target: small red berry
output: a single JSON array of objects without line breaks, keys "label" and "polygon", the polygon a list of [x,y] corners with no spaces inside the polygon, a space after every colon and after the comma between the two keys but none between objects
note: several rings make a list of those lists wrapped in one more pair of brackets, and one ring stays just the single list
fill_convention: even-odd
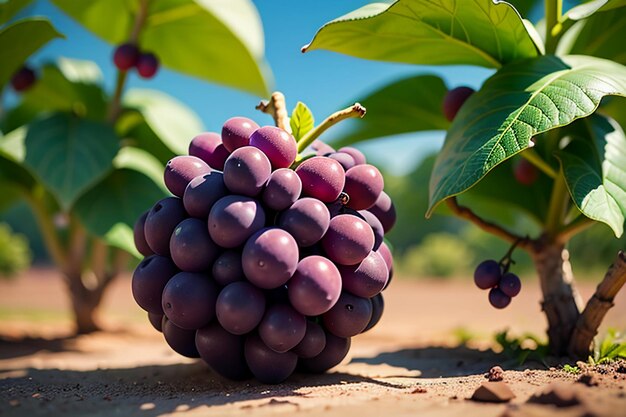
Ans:
[{"label": "small red berry", "polygon": [[444,99],[443,104],[442,110],[444,115],[448,121],[453,121],[453,120],[461,107],[464,103],[475,91],[474,89],[465,86],[461,86],[448,91]]},{"label": "small red berry", "polygon": [[517,182],[523,185],[528,186],[532,185],[538,178],[539,174],[537,169],[532,163],[525,159],[521,159],[514,167],[514,176]]},{"label": "small red berry", "polygon": [[35,83],[36,79],[36,75],[34,71],[30,68],[26,66],[22,66],[13,76],[11,80],[11,84],[14,90],[18,92],[26,91]]},{"label": "small red berry", "polygon": [[119,70],[123,71],[127,71],[136,66],[139,56],[139,50],[135,45],[128,43],[119,46],[115,49],[113,57],[113,61],[115,65]]},{"label": "small red berry", "polygon": [[159,61],[155,54],[149,53],[142,53],[139,57],[136,65],[138,74],[143,78],[150,79],[155,75],[158,70],[159,66]]}]

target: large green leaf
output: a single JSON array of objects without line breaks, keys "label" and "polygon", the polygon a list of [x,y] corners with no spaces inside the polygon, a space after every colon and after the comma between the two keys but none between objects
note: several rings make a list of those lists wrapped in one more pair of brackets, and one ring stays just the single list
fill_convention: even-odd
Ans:
[{"label": "large green leaf", "polygon": [[164,193],[168,192],[163,179],[165,167],[157,158],[150,153],[142,149],[128,146],[124,146],[118,153],[113,162],[114,167],[118,169],[122,169],[126,168],[135,170],[147,176],[154,182],[160,186]]},{"label": "large green leaf", "polygon": [[19,70],[27,58],[47,43],[53,39],[63,37],[52,25],[46,18],[30,18],[20,20],[0,30],[0,89],[6,84],[17,70]]},{"label": "large green leaf", "polygon": [[529,147],[532,137],[542,132],[571,123],[575,119],[587,116],[595,111],[601,99],[607,95],[626,95],[626,67],[608,60],[582,56],[571,56],[565,57],[546,56],[506,66],[487,80],[481,89],[464,104],[449,130],[442,150],[439,154],[430,180],[430,205],[427,216],[439,202],[447,198],[461,193],[470,188],[501,162]]},{"label": "large green leaf", "polygon": [[6,23],[22,9],[32,2],[32,0],[0,0],[0,24]]},{"label": "large green leaf", "polygon": [[577,133],[567,147],[558,154],[569,191],[578,209],[586,216],[594,220],[606,223],[613,231],[618,238],[622,235],[626,213],[626,137],[621,127],[614,120],[595,114],[578,122],[579,127],[571,130]]},{"label": "large green leaf", "polygon": [[173,98],[161,92],[153,90],[129,90],[124,98],[124,106],[137,109],[143,116],[147,124],[160,140],[173,152],[177,154],[182,154],[187,152],[188,145],[192,138],[204,130],[201,120],[191,109]]},{"label": "large green leaf", "polygon": [[520,59],[537,56],[538,52],[519,15],[511,5],[505,2],[497,3],[492,0],[398,0],[372,3],[328,23],[318,30],[313,40],[303,50],[325,49],[367,59],[417,64],[440,65],[464,64],[498,68],[504,64]]},{"label": "large green leaf", "polygon": [[592,0],[574,7],[568,10],[561,19],[563,21],[568,20],[581,20],[589,17],[598,12],[607,11],[626,6],[626,0]]},{"label": "large green leaf", "polygon": [[[142,49],[152,51],[157,55],[164,66],[183,73],[250,92],[264,97],[268,95],[269,70],[264,60],[264,41],[261,23],[258,13],[249,0],[151,0],[145,22],[138,41]],[[93,0],[87,1],[65,0],[51,0],[60,8],[103,39],[115,45],[125,42],[129,39],[139,7],[139,1],[117,0]]]},{"label": "large green leaf", "polygon": [[112,167],[112,162],[119,148],[119,140],[112,128],[106,124],[91,121],[64,114],[55,114],[49,117],[36,121],[30,125],[24,142],[25,148],[24,164],[34,172],[42,183],[55,197],[61,206],[67,210],[78,197],[108,173]]},{"label": "large green leaf", "polygon": [[132,230],[134,223],[140,215],[157,201],[167,194],[153,181],[145,175],[132,169],[117,169],[112,172],[102,181],[82,196],[75,205],[74,210],[79,219],[89,232],[104,239],[111,245],[125,250],[139,257],[139,255],[134,247]]},{"label": "large green leaf", "polygon": [[339,147],[363,140],[411,132],[434,130],[446,130],[450,124],[443,115],[442,104],[448,88],[438,76],[420,75],[396,81],[375,91],[363,98],[356,99],[367,108],[367,116],[353,123],[352,128],[343,135],[339,134],[332,142],[334,146]]}]

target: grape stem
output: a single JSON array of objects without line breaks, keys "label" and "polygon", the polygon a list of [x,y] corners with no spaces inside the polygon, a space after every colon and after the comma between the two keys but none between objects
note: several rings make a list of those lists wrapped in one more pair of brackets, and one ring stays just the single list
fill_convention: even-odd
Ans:
[{"label": "grape stem", "polygon": [[503,269],[503,273],[507,273],[508,272],[511,265],[516,263],[515,262],[512,258],[512,254],[515,249],[518,245],[520,243],[521,239],[519,239],[514,242],[513,243],[507,252],[501,259],[499,263]]},{"label": "grape stem", "polygon": [[276,126],[292,134],[288,112],[286,106],[286,100],[284,94],[277,91],[272,94],[269,101],[261,101],[256,107],[256,109],[273,117]]},{"label": "grape stem", "polygon": [[363,118],[366,113],[366,108],[359,103],[356,103],[351,106],[342,110],[336,112],[327,117],[325,120],[302,137],[298,143],[297,151],[300,153],[305,149],[326,130],[336,124],[343,120],[356,117]]}]

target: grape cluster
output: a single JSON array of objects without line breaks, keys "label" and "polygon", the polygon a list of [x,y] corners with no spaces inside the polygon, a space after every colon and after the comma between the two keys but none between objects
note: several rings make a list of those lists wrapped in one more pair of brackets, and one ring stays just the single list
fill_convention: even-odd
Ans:
[{"label": "grape cluster", "polygon": [[356,148],[346,147],[337,151],[317,140],[312,147],[316,152],[306,156],[292,170],[297,154],[296,141],[287,131],[271,126],[261,127],[248,118],[235,117],[225,123],[221,133],[202,133],[191,140],[188,155],[175,157],[167,163],[163,180],[173,196],[160,200],[136,222],[134,232],[136,247],[145,257],[133,273],[132,289],[135,300],[146,311],[153,326],[163,333],[168,344],[181,355],[202,358],[218,375],[237,380],[253,376],[264,383],[277,383],[286,379],[297,368],[305,372],[323,372],[339,363],[347,355],[351,337],[371,329],[380,320],[384,306],[382,292],[391,280],[392,255],[382,236],[395,224],[395,209],[389,197],[383,190],[383,177]]},{"label": "grape cluster", "polygon": [[142,78],[149,79],[153,77],[157,73],[159,66],[159,61],[156,55],[150,52],[142,51],[133,43],[125,43],[116,48],[113,55],[113,61],[116,67],[121,71],[128,71],[136,67],[137,72]]},{"label": "grape cluster", "polygon": [[474,281],[477,287],[484,290],[490,289],[488,298],[491,305],[498,309],[502,309],[506,307],[510,304],[512,298],[518,295],[521,290],[521,281],[517,275],[508,271],[508,264],[503,265],[494,260],[486,260],[478,265],[474,273]]}]

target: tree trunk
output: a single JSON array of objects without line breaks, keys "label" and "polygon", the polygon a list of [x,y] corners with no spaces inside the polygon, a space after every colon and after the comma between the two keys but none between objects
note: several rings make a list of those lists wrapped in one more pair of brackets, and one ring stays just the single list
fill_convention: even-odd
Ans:
[{"label": "tree trunk", "polygon": [[542,241],[536,245],[531,254],[539,276],[543,297],[542,308],[546,315],[548,322],[548,333],[550,353],[554,355],[561,356],[568,354],[568,346],[581,311],[582,303],[580,296],[574,285],[568,252],[564,249],[564,245],[548,241]]},{"label": "tree trunk", "polygon": [[92,289],[87,287],[84,282],[83,277],[79,274],[66,275],[75,324],[77,334],[86,334],[101,330],[100,326],[97,319],[97,310],[101,302],[104,291],[109,284],[99,285]]}]

